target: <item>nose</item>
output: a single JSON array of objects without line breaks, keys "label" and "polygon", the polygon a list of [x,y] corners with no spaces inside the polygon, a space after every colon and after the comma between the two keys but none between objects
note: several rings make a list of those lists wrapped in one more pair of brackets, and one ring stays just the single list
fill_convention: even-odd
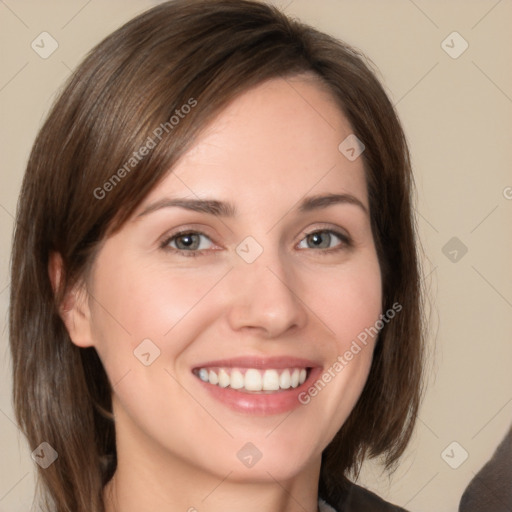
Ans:
[{"label": "nose", "polygon": [[276,338],[305,326],[307,322],[307,307],[303,299],[294,288],[298,281],[290,265],[285,265],[278,256],[274,257],[268,257],[268,250],[266,257],[261,256],[254,262],[249,264],[243,261],[239,261],[231,273],[233,288],[232,298],[228,313],[228,320],[231,328],[236,331],[251,331],[267,338]]}]

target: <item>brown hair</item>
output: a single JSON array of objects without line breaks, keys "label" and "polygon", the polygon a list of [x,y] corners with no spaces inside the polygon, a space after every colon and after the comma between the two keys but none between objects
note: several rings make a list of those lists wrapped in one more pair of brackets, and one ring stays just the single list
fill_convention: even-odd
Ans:
[{"label": "brown hair", "polygon": [[[33,449],[46,440],[59,454],[57,462],[38,472],[49,507],[57,512],[103,512],[102,489],[116,469],[115,429],[111,418],[111,387],[94,348],[80,349],[72,343],[58,312],[65,291],[86,276],[102,239],[121,227],[152,188],[168,174],[181,155],[191,146],[197,133],[237,95],[270,78],[313,73],[328,87],[355,133],[366,147],[363,154],[370,204],[371,224],[383,277],[383,312],[400,303],[403,310],[381,330],[367,384],[352,414],[323,453],[320,480],[320,495],[335,500],[342,494],[351,470],[357,470],[364,457],[383,455],[389,468],[398,460],[412,433],[421,393],[422,355],[421,295],[411,199],[412,175],[405,137],[393,107],[365,58],[352,47],[286,16],[268,4],[241,0],[179,0],[159,5],[127,23],[99,44],[76,70],[53,107],[36,140],[30,156],[20,195],[12,258],[10,336],[14,373],[14,405],[18,421]],[[47,272],[51,253],[61,254],[64,272],[61,288],[54,293]],[[144,146],[160,126],[166,126],[165,143],[157,144],[143,157],[127,166],[135,151]],[[178,109],[196,103],[176,124],[168,122]]]}]

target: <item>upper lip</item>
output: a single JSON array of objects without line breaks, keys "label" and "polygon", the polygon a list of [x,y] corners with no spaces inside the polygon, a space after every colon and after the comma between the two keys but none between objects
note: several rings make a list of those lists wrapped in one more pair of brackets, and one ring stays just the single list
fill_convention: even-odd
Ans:
[{"label": "upper lip", "polygon": [[210,361],[195,365],[195,369],[214,367],[248,368],[265,369],[307,368],[311,368],[321,366],[320,364],[312,360],[301,358],[286,356],[263,357],[259,356],[242,356],[240,357]]}]

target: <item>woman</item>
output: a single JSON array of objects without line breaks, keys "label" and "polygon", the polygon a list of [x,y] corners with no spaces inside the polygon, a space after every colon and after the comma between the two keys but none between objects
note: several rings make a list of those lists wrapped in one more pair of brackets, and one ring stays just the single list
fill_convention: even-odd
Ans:
[{"label": "woman", "polygon": [[411,200],[412,176],[405,137],[391,103],[363,57],[349,46],[287,17],[269,5],[250,1],[192,1],[167,2],[132,20],[98,45],[78,68],[54,106],[35,143],[22,186],[13,251],[10,329],[14,368],[14,401],[17,418],[33,449],[48,510],[110,512],[251,510],[399,510],[350,482],[365,458],[382,456],[389,469],[397,462],[412,433],[420,397],[422,350],[419,278]]}]

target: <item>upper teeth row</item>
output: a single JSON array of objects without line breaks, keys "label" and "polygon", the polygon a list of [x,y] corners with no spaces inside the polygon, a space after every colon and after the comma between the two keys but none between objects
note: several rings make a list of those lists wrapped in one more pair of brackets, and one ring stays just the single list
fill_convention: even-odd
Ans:
[{"label": "upper teeth row", "polygon": [[233,389],[244,389],[248,391],[272,391],[282,389],[295,388],[306,381],[307,373],[305,368],[300,369],[296,368],[280,370],[272,369],[263,370],[253,369],[217,368],[211,369],[201,368],[197,373],[200,379],[211,384],[217,385],[224,388],[229,386]]}]

